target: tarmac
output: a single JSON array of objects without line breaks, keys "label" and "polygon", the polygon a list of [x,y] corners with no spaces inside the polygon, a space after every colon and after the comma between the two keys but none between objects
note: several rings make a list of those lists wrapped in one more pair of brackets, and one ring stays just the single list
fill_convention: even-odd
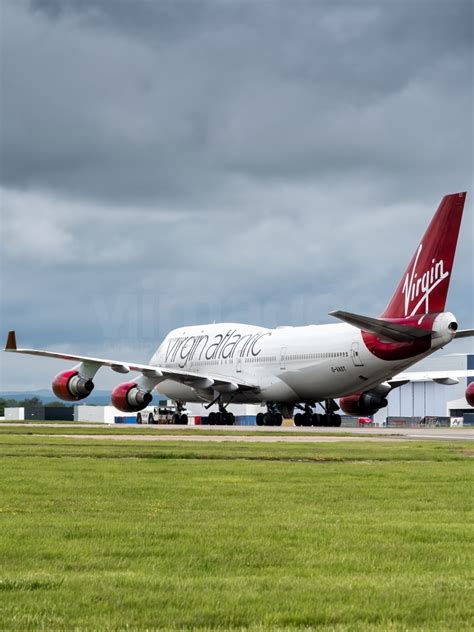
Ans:
[{"label": "tarmac", "polygon": [[[193,426],[175,425],[171,426],[123,425],[66,423],[2,422],[0,427],[57,428],[91,429],[96,428],[113,428],[123,432],[119,434],[54,434],[55,437],[90,440],[119,441],[168,441],[209,442],[314,443],[377,441],[384,442],[419,440],[440,441],[474,441],[474,428],[459,427],[453,428],[390,428],[366,427],[342,428],[311,428],[243,426]],[[151,429],[180,431],[179,434],[166,434],[150,432]],[[215,431],[226,432],[226,434],[200,434],[189,430]],[[129,430],[139,430],[139,433],[130,434]]]}]

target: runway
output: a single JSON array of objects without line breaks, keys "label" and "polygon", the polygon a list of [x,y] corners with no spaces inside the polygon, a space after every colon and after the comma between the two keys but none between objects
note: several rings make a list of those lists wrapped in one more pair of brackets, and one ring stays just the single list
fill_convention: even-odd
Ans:
[{"label": "runway", "polygon": [[[114,441],[170,441],[203,442],[288,443],[312,443],[357,442],[367,441],[372,442],[416,441],[474,441],[474,428],[369,428],[365,427],[345,428],[307,428],[279,427],[237,426],[170,426],[82,424],[10,422],[1,422],[0,427],[15,427],[69,429],[81,429],[85,431],[75,434],[57,433],[45,435],[32,432],[36,436],[51,436],[74,439]],[[87,433],[87,430],[115,430],[114,434]]]},{"label": "runway", "polygon": [[[386,437],[322,436],[273,436],[225,435],[155,435],[87,435],[83,434],[77,435],[56,434],[53,436],[68,439],[117,441],[136,441],[167,442],[171,441],[186,442],[200,442],[225,443],[230,442],[253,443],[324,443],[347,442],[396,442],[401,440],[401,438],[393,437]],[[43,437],[46,435],[40,434],[32,436]],[[51,439],[51,434],[47,436]]]}]

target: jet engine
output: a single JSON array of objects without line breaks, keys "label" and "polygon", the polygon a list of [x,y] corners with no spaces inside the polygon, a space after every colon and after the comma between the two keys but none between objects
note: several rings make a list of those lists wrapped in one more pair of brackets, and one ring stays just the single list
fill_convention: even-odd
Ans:
[{"label": "jet engine", "polygon": [[134,382],[127,382],[119,385],[113,390],[111,398],[114,406],[123,412],[137,412],[149,405],[153,397],[150,392],[148,392],[140,388],[138,384]]},{"label": "jet engine", "polygon": [[465,397],[467,402],[470,406],[474,407],[474,382],[471,382],[467,387],[467,388],[465,392]]},{"label": "jet engine", "polygon": [[389,401],[383,396],[369,392],[364,393],[358,393],[348,396],[340,398],[339,403],[340,407],[346,414],[356,416],[366,416],[375,414],[379,409],[387,406]]},{"label": "jet engine", "polygon": [[52,389],[55,395],[60,399],[67,401],[76,401],[84,399],[91,393],[94,388],[93,380],[83,377],[77,369],[73,369],[61,373],[56,376],[52,383]]}]

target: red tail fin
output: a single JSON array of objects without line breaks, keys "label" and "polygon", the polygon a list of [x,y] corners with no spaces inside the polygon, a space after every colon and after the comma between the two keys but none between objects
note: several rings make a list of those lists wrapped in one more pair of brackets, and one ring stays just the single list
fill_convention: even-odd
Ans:
[{"label": "red tail fin", "polygon": [[444,311],[463,210],[466,196],[464,192],[445,196],[441,202],[390,302],[382,315],[387,318],[404,317],[431,312],[440,312]]}]

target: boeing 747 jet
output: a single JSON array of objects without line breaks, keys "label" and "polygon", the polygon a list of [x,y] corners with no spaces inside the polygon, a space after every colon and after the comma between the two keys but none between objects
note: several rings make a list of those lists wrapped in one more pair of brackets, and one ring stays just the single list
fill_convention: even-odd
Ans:
[{"label": "boeing 747 jet", "polygon": [[[264,403],[268,412],[257,415],[258,425],[281,425],[283,417],[294,417],[296,425],[340,426],[339,408],[350,415],[371,415],[387,405],[387,395],[391,390],[416,378],[417,374],[406,372],[409,367],[458,338],[474,335],[474,330],[460,330],[454,315],[445,309],[466,192],[444,196],[436,212],[385,310],[378,318],[341,311],[330,312],[340,323],[270,329],[258,326],[230,323],[186,326],[171,331],[161,343],[148,364],[142,364],[39,350],[18,348],[14,331],[9,331],[5,351],[9,352],[64,359],[78,364],[54,377],[52,388],[58,398],[68,401],[84,400],[94,389],[93,378],[103,365],[121,374],[138,373],[136,378],[116,386],[111,397],[114,406],[123,412],[139,412],[150,404],[154,388],[178,403],[177,422],[186,423],[185,402],[201,402],[209,407],[217,403],[219,412],[210,413],[210,423],[233,423],[233,415],[226,410],[229,403]],[[471,375],[472,371],[430,373],[427,378],[446,383]],[[466,390],[467,402],[474,407],[474,382]]]}]

